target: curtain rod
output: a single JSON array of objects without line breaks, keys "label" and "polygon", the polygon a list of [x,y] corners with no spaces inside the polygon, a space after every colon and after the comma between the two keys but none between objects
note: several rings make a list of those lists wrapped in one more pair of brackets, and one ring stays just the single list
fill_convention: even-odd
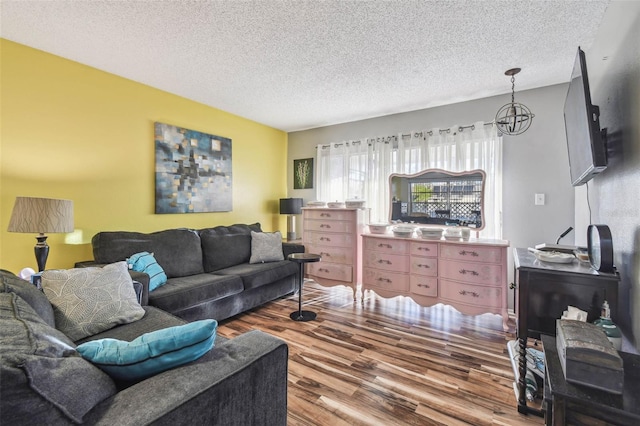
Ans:
[{"label": "curtain rod", "polygon": [[[369,138],[371,140],[377,142],[389,143],[393,141],[397,141],[397,136],[393,135],[392,136]],[[332,145],[336,147],[346,144],[356,145],[361,143],[361,139],[348,142],[342,142],[333,144],[320,145],[324,148],[328,148]],[[475,123],[467,126],[458,126],[457,129],[460,133],[466,129],[470,129],[475,130]],[[446,133],[450,133],[452,127],[443,129],[439,129],[439,134]],[[423,131],[412,133],[415,138],[423,136]],[[495,124],[495,121],[488,122],[484,122],[483,125],[486,126]],[[425,131],[429,136],[433,136],[433,130]],[[407,134],[401,134],[401,137],[408,137],[413,135],[409,133]]]}]

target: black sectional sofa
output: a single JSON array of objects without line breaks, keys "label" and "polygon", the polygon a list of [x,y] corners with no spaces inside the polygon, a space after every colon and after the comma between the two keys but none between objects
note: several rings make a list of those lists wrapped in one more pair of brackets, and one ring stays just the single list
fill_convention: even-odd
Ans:
[{"label": "black sectional sofa", "polygon": [[255,425],[270,426],[285,425],[287,421],[287,375],[288,347],[284,341],[261,331],[251,331],[229,340],[217,335],[214,348],[197,360],[133,383],[113,380],[75,351],[76,344],[97,339],[108,338],[130,341],[143,334],[166,328],[186,324],[184,320],[151,306],[144,306],[144,316],[139,320],[112,328],[74,342],[56,327],[52,306],[44,293],[31,284],[6,271],[0,271],[0,425],[67,425],[80,423],[90,425]]},{"label": "black sectional sofa", "polygon": [[283,261],[250,264],[251,250],[251,232],[262,232],[260,223],[250,224],[239,224],[201,229],[172,229],[149,233],[143,233],[123,231],[98,233],[92,239],[94,261],[76,263],[77,267],[107,264],[125,260],[134,254],[145,251],[153,254],[158,263],[164,270],[168,278],[166,284],[149,293],[149,276],[131,271],[134,280],[143,283],[142,305],[151,305],[189,321],[212,318],[220,321],[295,291],[297,286],[298,265],[286,259],[289,254],[304,251],[304,246],[290,243],[283,243]]}]

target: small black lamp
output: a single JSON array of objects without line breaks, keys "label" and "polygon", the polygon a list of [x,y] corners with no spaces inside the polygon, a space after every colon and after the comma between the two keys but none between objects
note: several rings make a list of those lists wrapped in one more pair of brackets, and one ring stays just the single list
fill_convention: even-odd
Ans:
[{"label": "small black lamp", "polygon": [[280,200],[280,208],[279,210],[280,214],[287,214],[287,241],[292,241],[296,239],[295,224],[295,215],[301,214],[302,202],[303,202],[302,198],[284,198]]}]

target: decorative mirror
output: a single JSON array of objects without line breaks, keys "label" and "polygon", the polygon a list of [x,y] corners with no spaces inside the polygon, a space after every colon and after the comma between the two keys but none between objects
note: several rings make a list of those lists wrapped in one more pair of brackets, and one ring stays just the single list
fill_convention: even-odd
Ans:
[{"label": "decorative mirror", "polygon": [[428,169],[412,175],[394,174],[390,175],[390,196],[391,204],[389,217],[390,221],[431,225],[456,226],[466,226],[480,230],[484,228],[483,212],[484,208],[484,190],[486,175],[483,170],[476,170],[456,173],[438,169]]}]

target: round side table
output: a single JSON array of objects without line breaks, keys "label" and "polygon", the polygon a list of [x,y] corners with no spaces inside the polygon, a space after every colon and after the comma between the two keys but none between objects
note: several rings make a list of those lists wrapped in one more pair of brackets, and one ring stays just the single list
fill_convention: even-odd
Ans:
[{"label": "round side table", "polygon": [[298,311],[295,311],[290,314],[290,318],[295,321],[311,321],[316,319],[316,313],[311,311],[302,311],[302,293],[304,278],[304,267],[306,263],[318,262],[321,260],[321,256],[317,254],[305,253],[293,253],[288,256],[288,259],[299,264],[299,307]]}]

